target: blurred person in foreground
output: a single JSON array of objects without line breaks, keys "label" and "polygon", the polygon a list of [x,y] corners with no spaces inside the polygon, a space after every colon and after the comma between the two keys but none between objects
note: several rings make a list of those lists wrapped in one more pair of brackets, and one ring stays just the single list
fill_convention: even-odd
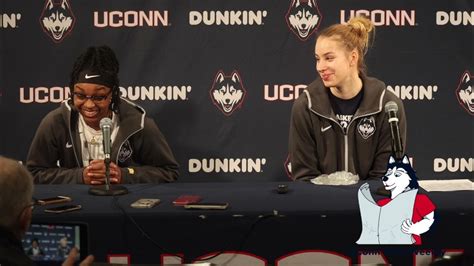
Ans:
[{"label": "blurred person in foreground", "polygon": [[[24,166],[16,161],[0,156],[0,251],[0,265],[34,265],[34,263],[24,251],[21,241],[25,234],[28,230],[32,219],[32,212],[34,204],[32,201],[33,191],[33,179],[31,175]],[[79,253],[77,249],[73,248],[64,262],[62,266],[73,266]],[[94,259],[93,255],[90,255],[82,261],[80,265],[91,265]]]}]

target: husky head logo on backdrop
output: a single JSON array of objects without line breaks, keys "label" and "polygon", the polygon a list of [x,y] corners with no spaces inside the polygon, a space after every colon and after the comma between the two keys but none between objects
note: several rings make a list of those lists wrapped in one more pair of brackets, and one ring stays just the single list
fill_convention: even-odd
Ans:
[{"label": "husky head logo on backdrop", "polygon": [[51,37],[54,42],[59,43],[71,32],[75,22],[75,18],[68,0],[60,0],[57,2],[54,0],[46,0],[44,8],[40,17],[40,23],[44,31],[47,35]]},{"label": "husky head logo on backdrop", "polygon": [[214,103],[226,116],[230,116],[235,110],[241,106],[245,97],[246,91],[242,84],[241,77],[235,69],[230,76],[226,76],[222,71],[218,71],[211,89],[210,94],[211,98]]},{"label": "husky head logo on backdrop", "polygon": [[315,1],[316,0],[292,0],[290,7],[286,15],[286,20],[289,27],[292,31],[294,33],[298,36],[300,40],[305,41],[316,31],[320,24],[321,18],[321,14]]},{"label": "husky head logo on backdrop", "polygon": [[361,119],[359,123],[358,124],[357,129],[359,133],[364,139],[368,139],[369,137],[373,135],[376,129],[375,125],[375,121],[374,117],[371,116],[371,117]]},{"label": "husky head logo on backdrop", "polygon": [[460,83],[456,91],[456,95],[460,104],[470,115],[474,115],[474,94],[472,86],[472,81],[473,77],[474,76],[470,75],[469,71],[465,71],[462,76],[461,79]]}]

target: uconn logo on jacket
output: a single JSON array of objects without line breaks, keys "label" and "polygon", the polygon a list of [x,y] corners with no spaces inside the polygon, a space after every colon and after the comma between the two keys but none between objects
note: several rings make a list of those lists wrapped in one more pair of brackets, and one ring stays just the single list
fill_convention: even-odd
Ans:
[{"label": "uconn logo on jacket", "polygon": [[374,117],[372,116],[368,117],[366,117],[360,120],[357,126],[358,133],[362,136],[363,139],[367,139],[374,134],[375,130],[376,130],[375,121]]},{"label": "uconn logo on jacket", "polygon": [[121,147],[118,154],[118,161],[122,163],[126,162],[131,156],[133,152],[133,151],[130,144],[128,140],[126,140]]}]

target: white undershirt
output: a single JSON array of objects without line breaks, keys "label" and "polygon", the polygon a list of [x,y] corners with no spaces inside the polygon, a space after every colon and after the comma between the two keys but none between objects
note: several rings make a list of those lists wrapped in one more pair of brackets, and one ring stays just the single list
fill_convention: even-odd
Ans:
[{"label": "white undershirt", "polygon": [[[103,149],[102,139],[102,134],[101,130],[96,130],[85,123],[83,116],[80,113],[79,116],[78,129],[81,141],[82,147],[82,160],[84,166],[88,166],[90,160],[99,159],[104,159],[105,155]],[[113,146],[113,144],[116,136],[118,132],[119,126],[118,118],[112,111],[112,120],[111,141]]]},{"label": "white undershirt", "polygon": [[31,250],[32,250],[32,254],[33,256],[37,256],[40,255],[40,251],[39,247],[32,247]]}]

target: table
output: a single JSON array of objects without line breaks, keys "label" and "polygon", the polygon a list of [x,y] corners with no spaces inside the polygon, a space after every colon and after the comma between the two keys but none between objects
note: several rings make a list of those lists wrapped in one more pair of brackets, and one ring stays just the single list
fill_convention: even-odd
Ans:
[{"label": "table", "polygon": [[[70,221],[83,222],[89,224],[90,252],[100,261],[106,261],[107,254],[130,254],[132,263],[137,264],[165,262],[175,258],[163,255],[170,253],[183,254],[187,263],[208,254],[220,251],[232,251],[245,257],[272,264],[284,265],[283,260],[292,256],[321,251],[326,254],[334,254],[351,263],[366,259],[381,252],[390,263],[407,258],[411,264],[413,252],[420,255],[420,250],[430,255],[438,255],[446,249],[461,249],[472,254],[474,246],[473,237],[474,195],[473,191],[441,192],[432,192],[428,194],[437,207],[435,214],[435,222],[429,231],[422,235],[423,246],[362,246],[355,244],[361,232],[361,222],[357,197],[357,191],[361,184],[346,186],[318,186],[304,182],[257,182],[253,183],[175,183],[154,185],[150,184],[128,185],[129,194],[117,197],[92,196],[88,194],[88,185],[36,185],[35,197],[39,198],[63,195],[72,196],[73,202],[84,206],[81,211],[59,214],[50,214],[42,212],[45,207],[34,208],[33,222],[42,223]],[[193,194],[202,196],[205,202],[226,202],[230,204],[228,210],[187,210],[173,205],[172,201],[182,194]],[[130,207],[131,203],[140,198],[160,198],[162,203],[152,209],[135,209]],[[285,194],[277,194],[277,184],[286,184],[290,190]],[[373,190],[382,185],[380,181],[369,182]],[[236,258],[234,265],[243,263]],[[212,261],[219,261],[219,257]]]}]

